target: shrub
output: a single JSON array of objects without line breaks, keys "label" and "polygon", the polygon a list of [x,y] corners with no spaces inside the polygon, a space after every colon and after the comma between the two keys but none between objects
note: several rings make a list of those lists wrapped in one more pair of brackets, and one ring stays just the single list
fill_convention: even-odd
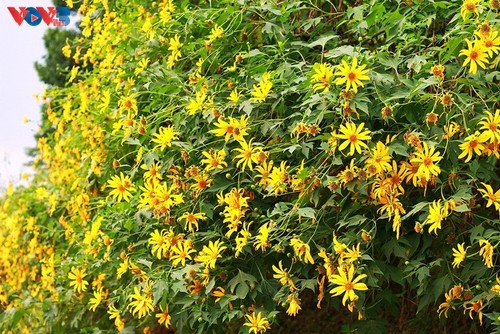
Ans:
[{"label": "shrub", "polygon": [[50,88],[46,93],[48,123],[39,142],[34,175],[28,186],[10,187],[2,199],[1,328],[6,331],[67,333],[78,327],[82,333],[152,331],[262,333],[311,308],[335,310],[344,332],[431,331],[466,327],[473,331],[499,331],[500,279],[497,275],[500,201],[498,166],[500,136],[498,2],[477,0],[453,1],[227,1],[133,1],[86,1],[80,6],[82,37],[69,42],[63,51],[78,64],[68,71],[67,86]]}]

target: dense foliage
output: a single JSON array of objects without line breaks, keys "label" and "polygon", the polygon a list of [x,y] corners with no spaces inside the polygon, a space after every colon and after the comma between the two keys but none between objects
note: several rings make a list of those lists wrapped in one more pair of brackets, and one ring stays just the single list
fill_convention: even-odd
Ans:
[{"label": "dense foliage", "polygon": [[127,333],[176,331],[180,333],[261,333],[279,329],[283,323],[312,309],[327,309],[346,332],[426,332],[463,327],[469,332],[500,332],[499,224],[500,202],[499,156],[500,152],[499,50],[498,0],[430,1],[304,1],[224,0],[202,1],[85,1],[80,6],[82,36],[68,41],[61,51],[76,64],[68,72],[66,86],[49,88],[44,95],[48,123],[41,129],[33,175],[28,186],[9,187],[1,200],[0,327],[5,333]]}]

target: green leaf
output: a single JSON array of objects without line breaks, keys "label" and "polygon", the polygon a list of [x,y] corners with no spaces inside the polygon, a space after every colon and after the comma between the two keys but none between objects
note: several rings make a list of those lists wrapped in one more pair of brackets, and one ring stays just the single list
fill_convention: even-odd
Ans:
[{"label": "green leaf", "polygon": [[304,279],[306,280],[301,280],[301,285],[303,289],[308,289],[314,292],[316,291],[317,281],[316,279]]},{"label": "green leaf", "polygon": [[428,267],[426,266],[421,266],[420,268],[416,270],[417,280],[418,278],[419,283],[425,282],[426,278],[430,277],[430,272]]},{"label": "green leaf", "polygon": [[136,260],[137,263],[145,265],[149,269],[151,269],[152,263],[152,261],[149,261],[145,259],[140,259]]},{"label": "green leaf", "polygon": [[460,205],[456,207],[455,207],[453,211],[460,213],[465,212],[469,212],[471,211],[467,204],[462,204]]},{"label": "green leaf", "polygon": [[424,201],[422,202],[420,202],[415,205],[412,210],[410,210],[407,214],[402,217],[402,220],[404,220],[413,215],[422,211],[423,208],[428,207],[429,203]]},{"label": "green leaf", "polygon": [[408,66],[407,64],[408,69],[412,69],[417,73],[419,73],[423,65],[427,63],[427,59],[419,55],[416,55],[408,61]]},{"label": "green leaf", "polygon": [[401,58],[395,57],[391,57],[387,54],[381,54],[383,53],[379,54],[378,60],[380,64],[393,69],[396,70],[401,62],[402,61]]},{"label": "green leaf", "polygon": [[226,189],[233,185],[233,181],[229,180],[226,178],[221,176],[217,176],[216,178],[215,176],[212,186],[205,190],[205,192],[210,193],[217,193]]},{"label": "green leaf", "polygon": [[331,40],[338,37],[336,34],[328,34],[330,35],[323,36],[316,40],[312,42],[307,45],[308,47],[313,48],[317,46],[321,46],[323,50],[324,48],[326,43]]},{"label": "green leaf", "polygon": [[238,285],[235,292],[236,296],[237,296],[241,299],[247,298],[246,297],[247,295],[250,290],[248,285],[244,283],[242,283]]},{"label": "green leaf", "polygon": [[140,139],[132,138],[127,138],[125,142],[126,143],[130,145],[140,146],[141,144],[139,140]]},{"label": "green leaf", "polygon": [[392,143],[388,146],[391,151],[398,155],[406,157],[409,157],[408,151],[408,147],[407,146],[403,144],[398,142],[393,142],[395,143]]},{"label": "green leaf", "polygon": [[278,16],[284,15],[283,14],[276,6],[272,6],[267,4],[261,4],[259,7],[261,10],[270,12]]},{"label": "green leaf", "polygon": [[382,249],[386,257],[389,258],[393,255],[400,258],[405,258],[406,260],[406,248],[400,245],[400,244],[397,239],[394,238],[385,243],[382,247]]},{"label": "green leaf", "polygon": [[252,103],[248,100],[247,101],[243,101],[240,105],[240,110],[243,110],[249,117],[252,112],[254,107]]},{"label": "green leaf", "polygon": [[129,230],[127,231],[132,231],[134,229],[135,225],[133,220],[131,219],[127,219],[124,224],[125,229]]},{"label": "green leaf", "polygon": [[315,219],[316,215],[315,214],[316,212],[314,208],[309,207],[305,207],[303,208],[299,208],[298,211],[298,215],[305,218]]},{"label": "green leaf", "polygon": [[[243,272],[239,269],[238,268],[238,273],[234,278],[229,281],[228,286],[230,290],[230,292],[234,294],[234,293],[242,299],[244,299],[248,293],[249,291],[249,284],[253,284],[257,282],[257,279],[252,275]],[[240,287],[243,285],[245,287]]]},{"label": "green leaf", "polygon": [[254,49],[242,55],[242,58],[245,59],[254,57],[258,55],[262,55],[265,53],[263,53],[258,49]]},{"label": "green leaf", "polygon": [[156,281],[152,288],[154,303],[157,304],[162,298],[164,294],[168,292],[168,285],[166,282],[166,281],[160,279]]},{"label": "green leaf", "polygon": [[446,63],[450,58],[450,57],[456,53],[457,49],[464,41],[463,37],[462,36],[458,36],[452,38],[447,41],[446,46],[446,47],[442,49],[440,53],[441,63]]},{"label": "green leaf", "polygon": [[339,229],[345,226],[351,227],[363,224],[367,219],[367,218],[361,215],[356,215],[346,220],[344,219],[343,219],[338,222],[338,227]]}]

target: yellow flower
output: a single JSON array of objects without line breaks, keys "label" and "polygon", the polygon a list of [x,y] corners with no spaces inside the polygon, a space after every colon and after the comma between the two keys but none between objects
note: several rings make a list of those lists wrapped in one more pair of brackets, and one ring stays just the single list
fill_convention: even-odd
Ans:
[{"label": "yellow flower", "polygon": [[115,319],[114,322],[115,326],[116,326],[118,331],[121,331],[125,326],[125,325],[122,319],[121,319],[119,310],[113,305],[115,304],[110,304],[108,307],[108,311],[106,312],[110,315],[109,318],[110,320]]},{"label": "yellow flower", "polygon": [[216,136],[220,137],[224,136],[227,143],[232,135],[235,140],[239,141],[243,140],[245,135],[247,135],[248,126],[248,116],[242,115],[239,120],[229,116],[229,122],[227,122],[221,117],[213,124],[218,128],[210,131],[216,135]]},{"label": "yellow flower", "polygon": [[357,300],[358,296],[355,294],[355,290],[362,291],[369,290],[365,283],[358,282],[367,276],[366,274],[362,274],[354,278],[354,266],[350,265],[346,275],[344,268],[339,268],[339,274],[333,276],[329,278],[329,281],[338,286],[334,288],[329,292],[335,296],[338,296],[344,294],[342,302],[344,306],[348,298],[351,302]]},{"label": "yellow flower", "polygon": [[135,75],[137,75],[144,71],[148,65],[150,60],[148,59],[150,58],[142,58],[138,63],[136,68],[134,72]]},{"label": "yellow flower", "polygon": [[494,115],[490,111],[486,111],[487,116],[482,117],[478,124],[478,125],[482,125],[481,126],[480,130],[484,130],[481,135],[484,135],[485,139],[492,143],[500,142],[500,109],[497,109]]},{"label": "yellow flower", "polygon": [[366,65],[362,65],[358,67],[358,61],[356,57],[354,57],[352,62],[352,66],[350,68],[346,61],[342,60],[342,65],[338,66],[334,76],[340,77],[335,80],[336,85],[341,85],[346,84],[345,90],[347,91],[351,88],[356,94],[358,90],[358,85],[364,87],[362,80],[369,80],[369,77],[365,74],[367,74],[369,70],[365,69]]},{"label": "yellow flower", "polygon": [[74,290],[78,292],[82,292],[86,291],[88,283],[87,281],[83,279],[86,275],[85,268],[79,269],[75,267],[71,267],[71,271],[68,275],[68,278],[73,281],[70,282],[70,287],[73,286]]},{"label": "yellow flower", "polygon": [[429,212],[424,224],[432,224],[429,228],[429,233],[432,233],[434,231],[437,235],[437,229],[441,229],[441,224],[443,219],[447,217],[449,213],[446,207],[447,206],[441,206],[441,200],[437,200],[439,201],[433,201],[429,206]]},{"label": "yellow flower", "polygon": [[482,239],[479,242],[480,247],[481,245],[480,253],[479,255],[483,257],[483,260],[485,264],[488,268],[492,268],[493,266],[493,260],[494,246],[492,246],[488,240]]},{"label": "yellow flower", "polygon": [[475,41],[474,44],[469,41],[471,40],[465,39],[466,43],[467,43],[468,47],[467,49],[462,49],[459,54],[467,57],[461,67],[464,67],[470,63],[470,67],[469,72],[473,74],[477,73],[477,65],[485,69],[488,62],[487,58],[488,54],[483,44],[479,41]]},{"label": "yellow flower", "polygon": [[128,307],[132,309],[131,313],[134,315],[138,312],[138,317],[141,318],[148,314],[154,310],[154,306],[152,298],[148,295],[142,295],[139,291],[137,287],[134,287],[134,294],[130,295],[129,298],[134,300],[129,303]]},{"label": "yellow flower", "polygon": [[436,64],[438,65],[434,65],[431,69],[431,74],[433,74],[433,76],[439,79],[443,79],[444,78],[444,74],[445,70],[444,66],[440,64]]},{"label": "yellow flower", "polygon": [[187,112],[189,115],[193,115],[198,111],[202,111],[204,102],[205,102],[206,97],[207,97],[205,93],[201,92],[197,92],[195,96],[195,98],[190,99],[187,106],[186,107]]},{"label": "yellow flower", "polygon": [[498,31],[494,30],[487,34],[481,34],[477,32],[475,32],[480,38],[480,44],[481,42],[489,57],[493,57],[494,54],[498,54],[500,50],[500,36],[498,36]]},{"label": "yellow flower", "polygon": [[391,165],[390,163],[392,158],[389,152],[389,148],[382,142],[378,141],[376,145],[372,150],[370,157],[365,161],[365,166],[373,166],[377,173],[381,173],[385,171],[391,170]]},{"label": "yellow flower", "polygon": [[172,266],[175,267],[180,263],[184,266],[186,265],[186,259],[192,260],[191,253],[195,253],[197,251],[193,249],[192,248],[192,242],[189,240],[184,240],[183,241],[179,241],[176,245],[171,248],[171,252],[170,259],[172,262]]},{"label": "yellow flower", "polygon": [[322,63],[315,63],[313,66],[314,75],[313,73],[311,80],[311,83],[313,83],[313,91],[315,92],[321,90],[324,92],[328,92],[330,87],[331,80],[333,76],[333,71],[331,67],[326,64]]},{"label": "yellow flower", "polygon": [[195,195],[197,196],[203,191],[207,188],[211,186],[213,180],[211,179],[210,178],[208,174],[202,173],[204,174],[197,175],[195,178],[195,183],[191,185],[191,188],[195,191]]},{"label": "yellow flower", "polygon": [[262,317],[261,311],[256,314],[257,313],[253,312],[250,314],[246,314],[247,322],[244,323],[244,326],[246,326],[250,327],[249,332],[249,334],[253,333],[256,334],[263,333],[268,329],[270,328],[269,323],[269,322],[266,317]]},{"label": "yellow flower", "polygon": [[160,305],[160,309],[164,312],[156,314],[156,318],[158,318],[158,322],[160,325],[164,324],[164,325],[167,329],[170,328],[171,322],[171,317],[169,313],[168,305],[167,304],[165,308],[164,311]]},{"label": "yellow flower", "polygon": [[256,179],[260,178],[259,185],[263,185],[265,186],[269,184],[269,177],[272,171],[274,162],[273,161],[273,160],[268,161],[264,160],[261,165],[257,166],[256,169],[257,173],[258,173],[255,177]]},{"label": "yellow flower", "polygon": [[62,52],[63,54],[66,58],[70,58],[71,54],[71,46],[69,44],[69,40],[70,39],[66,38],[65,46],[62,48]]},{"label": "yellow flower", "polygon": [[[183,44],[183,43],[180,42],[180,37],[177,33],[174,37],[169,39],[169,45],[168,50],[172,51],[172,53],[176,53],[177,54],[181,46],[182,48]],[[180,52],[178,55],[180,56]]]},{"label": "yellow flower", "polygon": [[441,303],[438,308],[437,312],[439,312],[439,316],[440,318],[444,312],[445,318],[449,317],[448,316],[448,312],[450,308],[453,309],[455,309],[455,307],[452,303],[454,299],[453,290],[452,288],[451,290],[446,293],[445,294],[445,302]]},{"label": "yellow flower", "polygon": [[460,244],[457,244],[457,248],[455,249],[453,249],[453,253],[454,259],[452,266],[455,268],[459,267],[460,263],[462,263],[466,258],[466,252],[468,247],[466,248],[464,248],[464,243]]},{"label": "yellow flower", "polygon": [[89,306],[90,304],[89,310],[96,312],[95,311],[97,307],[98,307],[102,300],[102,290],[100,289],[96,290],[98,291],[94,291],[94,297],[89,300]]},{"label": "yellow flower", "polygon": [[355,246],[351,246],[353,247],[350,249],[348,248],[342,257],[342,258],[346,263],[350,264],[354,262],[360,258],[361,256],[360,248],[360,244],[359,243]]},{"label": "yellow flower", "polygon": [[339,150],[344,150],[348,145],[350,148],[348,155],[353,155],[355,150],[361,155],[361,147],[367,148],[365,141],[369,141],[371,138],[370,134],[370,130],[364,129],[364,123],[362,123],[358,126],[352,122],[349,122],[345,125],[340,125],[340,134],[335,135],[339,139],[344,139],[345,141],[339,146]]},{"label": "yellow flower", "polygon": [[211,37],[214,39],[218,38],[222,38],[224,35],[224,29],[217,24],[215,24],[213,28],[211,30],[209,37],[210,39]]},{"label": "yellow flower", "polygon": [[137,112],[138,110],[137,106],[137,102],[135,98],[131,96],[122,96],[119,101],[118,103],[121,109],[122,108],[123,108],[128,111],[132,111]]},{"label": "yellow flower", "polygon": [[185,220],[185,230],[187,230],[191,232],[194,232],[193,224],[196,228],[196,232],[199,228],[198,224],[198,220],[206,220],[207,218],[204,213],[190,213],[186,212],[181,216],[177,219],[181,220]]},{"label": "yellow flower", "polygon": [[[482,307],[483,309],[483,300],[479,299],[475,301],[466,302],[464,305],[464,315],[467,310],[469,310],[469,316],[472,320],[473,318],[473,312],[477,312],[480,323],[481,327],[482,326],[483,318]],[[465,307],[468,303],[470,306]]]},{"label": "yellow flower", "polygon": [[482,0],[464,0],[464,1],[461,8],[461,15],[464,20],[465,20],[468,15],[474,13],[477,15],[479,15],[480,6],[479,5],[481,1]]},{"label": "yellow flower", "polygon": [[120,172],[120,175],[114,175],[108,182],[108,186],[114,189],[110,193],[119,203],[123,198],[127,203],[132,196],[131,192],[135,191],[135,188],[131,181],[130,177],[123,174],[123,172]]},{"label": "yellow flower", "polygon": [[219,286],[210,292],[210,295],[217,298],[215,300],[216,303],[220,301],[221,298],[225,296],[225,292],[226,293],[224,288]]},{"label": "yellow flower", "polygon": [[148,244],[153,246],[151,250],[153,256],[156,252],[156,256],[159,260],[168,249],[169,247],[167,232],[166,230],[162,230],[161,233],[157,230],[156,230],[150,234],[150,238],[148,240]]},{"label": "yellow flower", "polygon": [[[453,102],[454,100],[452,96],[449,92],[447,92],[441,96],[441,103],[444,108],[447,107],[451,107],[453,106]],[[453,122],[451,123],[455,123],[455,124],[457,123]]]},{"label": "yellow flower", "polygon": [[252,139],[247,143],[244,139],[238,142],[242,148],[235,148],[234,151],[240,153],[233,158],[235,159],[239,159],[236,164],[236,168],[241,166],[242,171],[244,171],[247,165],[250,170],[253,170],[252,162],[258,163],[257,155],[262,151],[262,147],[252,147]]},{"label": "yellow flower", "polygon": [[445,125],[444,127],[444,131],[445,133],[443,137],[444,139],[448,138],[452,138],[455,134],[459,132],[461,128],[459,124],[455,122],[451,122],[451,124],[449,125]]},{"label": "yellow flower", "polygon": [[110,315],[109,318],[110,320],[115,319],[118,317],[120,317],[120,313],[118,309],[113,305],[115,304],[109,304],[107,313]]},{"label": "yellow flower", "polygon": [[174,66],[175,62],[181,57],[181,53],[180,48],[184,45],[180,42],[180,38],[178,34],[177,33],[174,37],[169,39],[169,45],[168,50],[172,51],[171,52],[167,59],[167,68],[170,69]]},{"label": "yellow flower", "polygon": [[255,237],[254,246],[256,250],[260,250],[259,249],[263,252],[271,245],[269,241],[269,232],[268,223],[266,223],[259,228],[259,234]]},{"label": "yellow flower", "polygon": [[196,262],[202,263],[203,266],[214,269],[217,259],[222,257],[221,253],[227,248],[219,239],[214,242],[210,241],[208,246],[204,245],[202,250],[199,254],[195,259]]},{"label": "yellow flower", "polygon": [[205,158],[200,161],[202,163],[206,164],[205,170],[210,171],[220,169],[224,169],[222,168],[227,167],[227,163],[225,161],[226,153],[224,149],[221,149],[217,151],[211,149],[207,152],[208,151],[203,151],[202,154]]},{"label": "yellow flower", "polygon": [[167,147],[171,147],[172,143],[173,140],[178,139],[178,134],[175,130],[174,132],[174,128],[171,124],[170,126],[162,127],[160,128],[158,133],[154,134],[155,139],[153,137],[152,142],[159,144],[155,146],[154,149],[160,148],[160,151],[162,151]]},{"label": "yellow flower", "polygon": [[111,99],[111,92],[108,90],[102,91],[101,104],[98,105],[98,108],[101,113],[105,113],[110,103]]},{"label": "yellow flower", "polygon": [[330,133],[330,137],[328,139],[329,149],[329,153],[333,155],[335,153],[338,143],[336,130],[335,130]]},{"label": "yellow flower", "polygon": [[310,251],[310,247],[308,244],[297,238],[292,238],[290,242],[290,243],[294,250],[296,256],[301,260],[303,255],[304,257],[303,261],[306,263],[314,264],[314,260],[311,255]]},{"label": "yellow flower", "polygon": [[264,102],[267,97],[273,85],[273,84],[270,80],[271,76],[271,73],[267,72],[265,72],[262,76],[261,80],[257,85],[253,84],[253,90],[249,93],[253,96],[250,100],[250,101],[257,102]]},{"label": "yellow flower", "polygon": [[289,304],[289,306],[286,312],[289,316],[296,316],[297,314],[301,309],[300,302],[300,298],[298,297],[296,293],[295,293],[293,294],[292,294],[287,297],[287,301]]},{"label": "yellow flower", "polygon": [[276,265],[272,265],[272,268],[275,273],[274,275],[273,273],[273,278],[278,280],[282,285],[288,284],[292,287],[295,288],[295,286],[292,280],[292,275],[290,275],[287,271],[287,269],[284,269],[283,266],[281,259],[278,263],[279,267],[274,266]]},{"label": "yellow flower", "polygon": [[490,291],[499,295],[500,297],[500,277],[496,276],[496,280],[497,284],[495,284],[495,285],[491,287]]},{"label": "yellow flower", "polygon": [[117,270],[117,279],[120,279],[122,275],[128,271],[129,266],[129,262],[128,258],[125,258]]},{"label": "yellow flower", "polygon": [[79,66],[73,66],[70,72],[70,79],[69,77],[68,82],[72,82],[76,77],[78,74]]},{"label": "yellow flower", "polygon": [[285,161],[280,162],[280,167],[273,167],[271,174],[270,174],[267,182],[269,185],[269,192],[278,195],[286,192],[287,188],[287,182],[289,178],[287,171],[288,167]]},{"label": "yellow flower", "polygon": [[441,171],[439,166],[435,165],[434,162],[439,162],[442,158],[440,155],[439,151],[435,151],[435,147],[433,146],[429,147],[425,141],[423,144],[423,148],[419,150],[415,153],[415,157],[410,160],[411,163],[419,164],[418,170],[416,174],[420,178],[424,177],[427,180],[429,180],[431,175],[437,176]]},{"label": "yellow flower", "polygon": [[333,237],[334,249],[335,253],[343,257],[345,253],[348,249],[348,245],[347,245],[344,243],[339,242],[335,234]]},{"label": "yellow flower", "polygon": [[489,185],[485,183],[481,183],[484,187],[484,189],[477,189],[483,194],[483,198],[488,200],[486,207],[491,207],[489,206],[494,205],[495,209],[499,211],[500,211],[500,189],[495,192],[494,192],[492,187]]},{"label": "yellow flower", "polygon": [[238,102],[241,96],[242,95],[238,93],[237,89],[233,89],[235,90],[232,90],[229,97],[228,96],[228,100],[234,103],[235,105]]},{"label": "yellow flower", "polygon": [[162,176],[159,172],[159,171],[161,167],[161,163],[157,162],[153,162],[149,167],[145,164],[141,165],[141,167],[140,168],[146,171],[143,176],[144,180],[151,180],[153,179],[158,180],[162,180]]},{"label": "yellow flower", "polygon": [[466,163],[469,162],[473,155],[473,153],[480,155],[484,149],[484,145],[482,145],[486,140],[486,136],[478,132],[474,132],[476,133],[472,134],[465,138],[464,143],[460,144],[459,146],[462,152],[458,157],[459,159],[463,158],[467,156],[464,162]]},{"label": "yellow flower", "polygon": [[244,247],[248,244],[251,234],[248,230],[248,229],[251,224],[244,223],[243,226],[243,230],[239,231],[238,235],[235,239],[236,243],[235,252],[235,257],[238,257],[241,252],[242,252]]}]

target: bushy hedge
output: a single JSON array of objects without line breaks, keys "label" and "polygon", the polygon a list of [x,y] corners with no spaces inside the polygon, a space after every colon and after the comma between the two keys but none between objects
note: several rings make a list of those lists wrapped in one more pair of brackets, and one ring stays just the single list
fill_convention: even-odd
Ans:
[{"label": "bushy hedge", "polygon": [[28,186],[10,187],[1,201],[0,328],[7,333],[106,333],[110,332],[261,333],[279,329],[280,323],[316,308],[329,310],[346,332],[426,332],[464,327],[469,332],[500,331],[500,281],[498,269],[500,194],[499,161],[500,125],[499,80],[500,42],[497,0],[433,1],[222,0],[204,1],[86,1],[78,8],[82,18],[82,36],[68,41],[62,52],[78,64],[68,71],[66,87],[48,89],[45,96],[47,122],[41,127],[34,175]]}]

